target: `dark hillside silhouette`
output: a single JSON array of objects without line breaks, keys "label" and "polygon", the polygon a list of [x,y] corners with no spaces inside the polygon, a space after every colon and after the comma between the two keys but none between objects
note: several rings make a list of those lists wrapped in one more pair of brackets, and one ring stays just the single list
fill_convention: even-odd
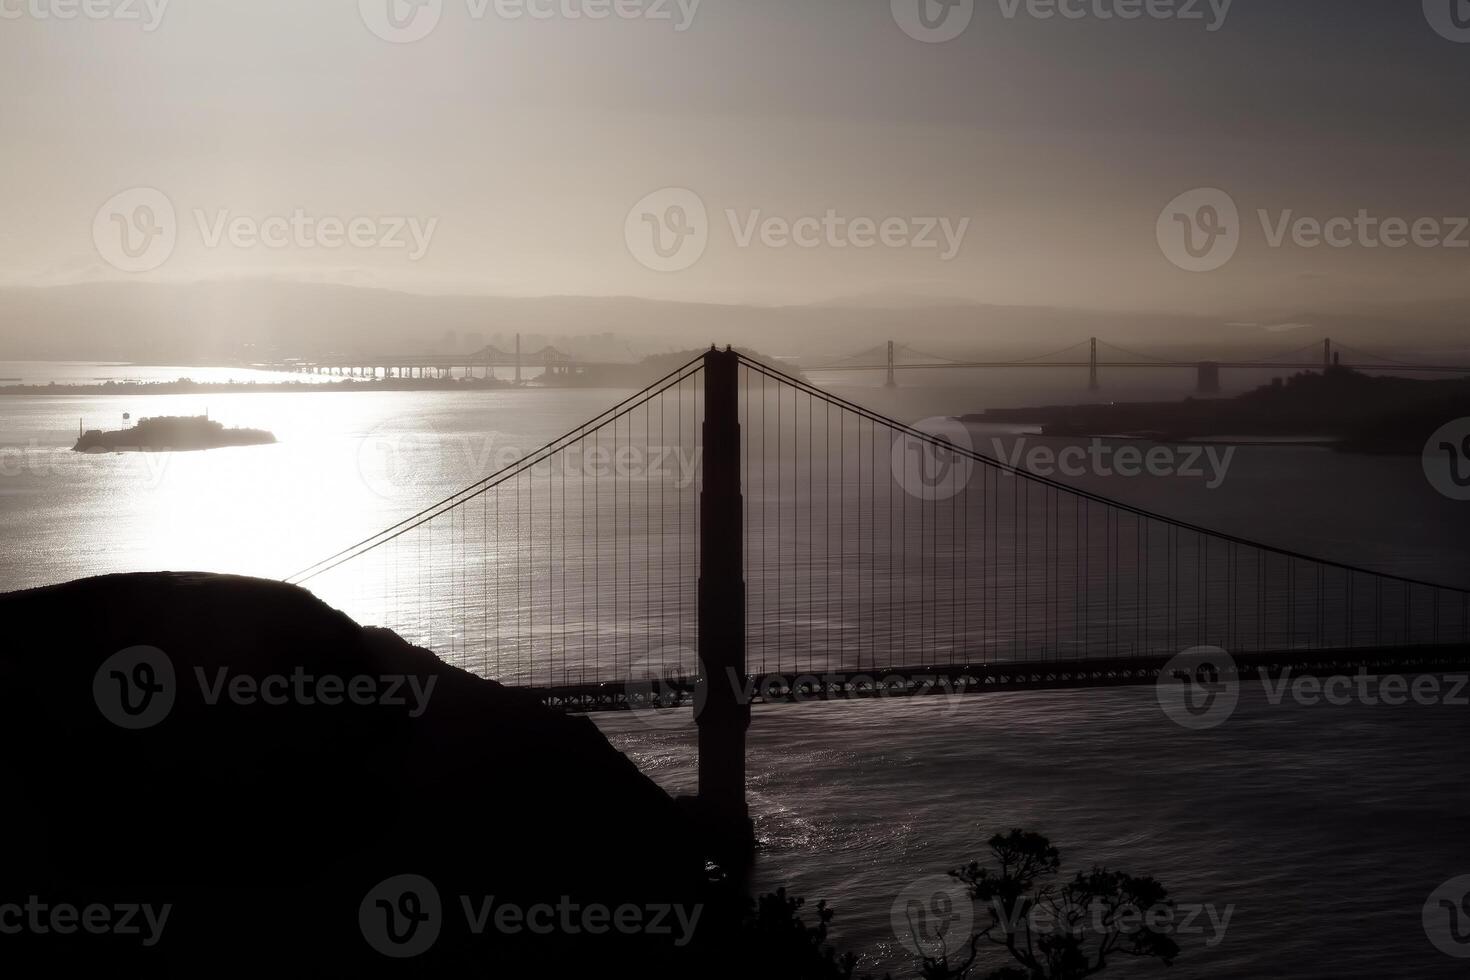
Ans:
[{"label": "dark hillside silhouette", "polygon": [[[20,945],[48,962],[96,961],[118,975],[211,975],[271,964],[290,974],[326,972],[343,977],[399,965],[370,949],[359,925],[359,905],[373,886],[395,874],[423,875],[437,886],[448,922],[432,949],[410,962],[430,973],[457,963],[535,962],[557,975],[611,955],[635,956],[653,965],[675,953],[668,938],[568,936],[472,939],[464,929],[458,894],[521,902],[677,903],[698,901],[704,864],[675,803],[613,749],[589,721],[553,713],[529,698],[453,668],[385,631],[364,630],[303,591],[276,583],[198,574],[112,576],[0,597],[0,611],[14,627],[0,660],[5,703],[0,728],[9,747],[2,818],[6,867],[0,902],[45,895],[53,902],[173,903],[163,942],[148,950],[134,937],[5,937],[7,955]],[[208,705],[195,668],[213,685],[221,667],[235,675],[412,676],[435,685],[420,717],[408,705],[234,704],[226,693]],[[128,731],[107,719],[93,695],[98,668],[117,652],[140,644],[167,652],[177,695],[168,716],[152,727]]]}]

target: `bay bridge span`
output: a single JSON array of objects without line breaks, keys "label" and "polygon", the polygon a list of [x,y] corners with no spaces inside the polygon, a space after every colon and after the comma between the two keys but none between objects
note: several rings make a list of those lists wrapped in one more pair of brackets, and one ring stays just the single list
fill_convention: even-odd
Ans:
[{"label": "bay bridge span", "polygon": [[487,345],[472,351],[456,353],[432,353],[338,354],[296,359],[267,366],[273,369],[303,373],[333,374],[350,377],[397,379],[418,378],[451,378],[456,370],[465,378],[491,378],[497,369],[508,369],[516,383],[524,382],[527,371],[539,370],[542,380],[566,379],[593,365],[573,357],[549,344],[535,351],[522,353],[521,338],[517,333],[513,350],[505,351],[493,345]]},{"label": "bay bridge span", "polygon": [[[1141,353],[1093,337],[1053,352],[1023,358],[982,360],[929,354],[892,341],[834,360],[802,365],[805,375],[857,372],[886,372],[886,386],[895,387],[899,373],[913,371],[999,369],[1087,369],[1089,389],[1099,390],[1102,369],[1190,370],[1196,373],[1196,391],[1204,395],[1220,392],[1220,374],[1227,370],[1325,370],[1334,366],[1362,371],[1377,370],[1393,373],[1470,376],[1470,365],[1403,361],[1336,344],[1329,338],[1292,350],[1223,359],[1186,359]],[[1320,359],[1305,357],[1320,350]],[[1349,353],[1349,360],[1343,361],[1342,353]],[[1100,347],[1107,356],[1100,357]]]},{"label": "bay bridge span", "polygon": [[1172,682],[1176,654],[1201,650],[1205,660],[1179,677],[1186,688],[1255,673],[1441,670],[1470,663],[1470,590],[1319,558],[1179,520],[1020,470],[970,448],[962,431],[922,431],[831,394],[771,364],[714,348],[522,459],[289,577],[362,622],[386,626],[451,663],[569,710],[642,711],[651,723],[692,709],[699,734],[699,810],[735,834],[745,824],[744,743],[752,703],[973,691]]},{"label": "bay bridge span", "polygon": [[[897,386],[899,374],[913,371],[1074,369],[1087,371],[1089,389],[1099,390],[1104,370],[1194,370],[1198,394],[1219,393],[1222,372],[1236,370],[1323,370],[1335,366],[1363,371],[1373,370],[1409,374],[1470,376],[1470,365],[1406,361],[1359,350],[1324,339],[1296,349],[1217,359],[1180,358],[1139,352],[1093,337],[1049,353],[1009,359],[981,359],[930,354],[893,341],[828,361],[801,360],[801,374],[816,377],[838,373],[884,372],[888,387]],[[343,354],[294,359],[267,367],[280,370],[364,378],[414,379],[481,378],[496,377],[499,370],[519,384],[534,374],[540,383],[567,382],[586,372],[604,368],[631,368],[631,363],[599,363],[574,356],[549,345],[523,353],[520,335],[516,335],[514,349],[508,352],[492,345],[461,353],[424,353]]]}]

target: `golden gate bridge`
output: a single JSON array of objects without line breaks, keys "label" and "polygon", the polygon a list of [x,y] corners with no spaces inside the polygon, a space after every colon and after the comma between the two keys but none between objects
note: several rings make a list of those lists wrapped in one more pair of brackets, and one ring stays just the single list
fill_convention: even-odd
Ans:
[{"label": "golden gate bridge", "polygon": [[771,364],[729,349],[710,350],[519,461],[289,577],[361,621],[386,626],[448,662],[571,711],[692,709],[700,734],[700,807],[730,826],[744,822],[744,739],[752,704],[824,698],[1155,683],[1175,655],[1190,649],[1229,651],[1216,667],[1249,673],[1440,670],[1464,665],[1470,652],[1470,590],[1307,555],[1162,515],[1009,466],[944,434],[922,431],[831,394]]}]

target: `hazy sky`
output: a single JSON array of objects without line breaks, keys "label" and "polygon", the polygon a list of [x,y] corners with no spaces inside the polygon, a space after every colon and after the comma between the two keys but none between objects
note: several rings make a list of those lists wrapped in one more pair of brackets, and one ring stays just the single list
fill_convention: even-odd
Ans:
[{"label": "hazy sky", "polygon": [[[308,0],[96,0],[0,0],[0,279],[11,284],[55,284],[106,278],[168,280],[258,275],[373,283],[424,291],[617,294],[768,303],[910,293],[1006,303],[1291,317],[1294,311],[1465,297],[1470,250],[1423,243],[1470,238],[1453,219],[1470,214],[1466,184],[1470,3],[1452,0],[1061,0],[1071,16],[1040,16],[1058,5],[1000,0],[744,0]],[[1218,187],[1239,208],[1238,251],[1213,272],[1188,272],[1169,259],[1167,237],[1184,220],[1161,212],[1180,193]],[[1343,247],[1272,244],[1256,211],[1316,218],[1436,219],[1402,248],[1370,247],[1362,227],[1337,231]],[[136,187],[160,191],[174,214],[167,260],[140,272],[121,272],[107,237],[158,231],[162,217],[124,194],[115,217],[103,205]],[[697,261],[648,251],[653,234],[708,240]],[[691,192],[704,214],[669,211],[689,196],[642,198],[669,187]],[[942,44],[921,38],[952,29],[970,16],[964,31]],[[1187,218],[1210,219],[1191,198]]]}]

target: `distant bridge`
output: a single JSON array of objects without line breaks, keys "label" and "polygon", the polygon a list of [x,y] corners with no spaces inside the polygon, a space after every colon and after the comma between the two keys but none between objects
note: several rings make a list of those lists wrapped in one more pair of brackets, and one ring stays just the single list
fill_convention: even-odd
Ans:
[{"label": "distant bridge", "polygon": [[297,359],[270,366],[278,370],[375,378],[451,378],[457,369],[464,378],[491,377],[495,368],[512,369],[516,383],[524,381],[523,372],[535,368],[543,369],[545,378],[562,378],[574,376],[591,367],[603,366],[580,360],[550,345],[524,355],[520,348],[520,336],[516,335],[516,349],[510,353],[489,344],[473,352],[430,354],[329,355],[307,359]]},{"label": "distant bridge", "polygon": [[[830,362],[800,363],[805,375],[884,371],[888,387],[895,387],[899,372],[980,369],[1087,369],[1090,390],[1099,390],[1101,369],[1183,369],[1196,371],[1196,392],[1209,395],[1220,392],[1220,373],[1225,370],[1323,370],[1335,366],[1356,370],[1470,376],[1470,365],[1408,362],[1354,350],[1326,339],[1294,350],[1250,358],[1207,360],[1182,360],[1137,352],[1094,338],[1046,354],[1006,360],[956,359],[928,353],[891,341]],[[593,369],[630,365],[583,361],[550,345],[522,354],[519,334],[514,352],[488,345],[472,352],[436,354],[333,355],[289,361],[270,366],[278,370],[373,378],[449,378],[457,371],[465,378],[490,378],[496,369],[511,369],[515,383],[523,382],[525,372],[538,368],[546,379],[568,379]],[[1320,350],[1320,360],[1302,360],[1302,353]],[[1086,348],[1087,359],[1067,355]],[[1356,360],[1342,361],[1343,350],[1355,355]],[[1113,356],[1100,358],[1099,349],[1106,348]]]},{"label": "distant bridge", "polygon": [[[1359,361],[1341,361],[1340,352],[1351,349],[1338,345],[1336,350],[1330,338],[1278,355],[1244,359],[1182,360],[1142,354],[1093,338],[1049,354],[1010,360],[962,360],[924,353],[891,341],[880,345],[831,362],[802,365],[804,374],[817,375],[838,372],[885,371],[889,388],[895,386],[899,371],[975,369],[1085,369],[1089,371],[1089,389],[1099,390],[1100,369],[1187,369],[1196,371],[1196,391],[1203,394],[1219,393],[1221,370],[1322,370],[1334,366],[1362,371],[1375,370],[1409,373],[1470,375],[1470,366],[1405,362],[1356,351]],[[1300,354],[1320,348],[1321,360],[1300,360]],[[1100,345],[1123,356],[1104,360],[1099,358]],[[1063,356],[1085,348],[1089,351],[1087,359]],[[899,356],[905,354],[920,357],[920,361],[904,361]]]}]

